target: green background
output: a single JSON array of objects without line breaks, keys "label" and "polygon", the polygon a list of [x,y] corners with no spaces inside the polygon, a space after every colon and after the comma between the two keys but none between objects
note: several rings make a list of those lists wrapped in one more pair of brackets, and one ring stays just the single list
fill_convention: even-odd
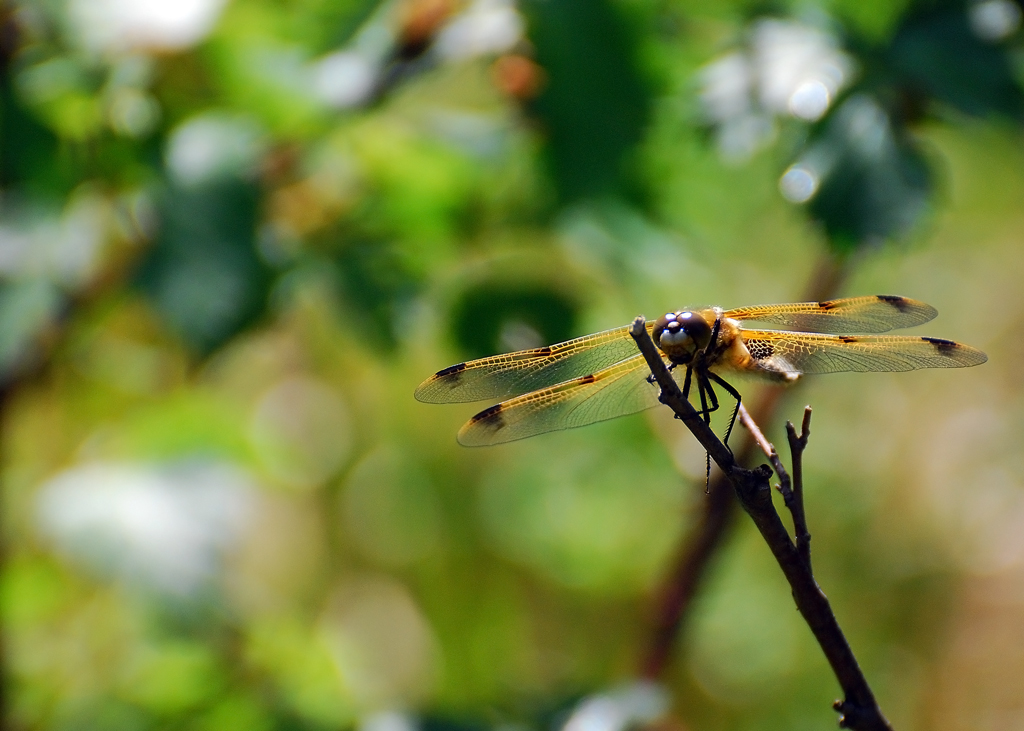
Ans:
[{"label": "green background", "polygon": [[[799,300],[830,261],[847,272],[836,295],[900,294],[932,303],[941,314],[920,333],[963,341],[988,352],[989,363],[973,370],[808,377],[763,428],[776,440],[809,402],[815,414],[805,472],[815,571],[887,715],[898,729],[1010,729],[1024,725],[1024,476],[1024,337],[1024,161],[1021,32],[986,41],[969,23],[976,6],[959,3],[526,0],[518,6],[478,3],[519,35],[473,54],[409,40],[417,17],[455,23],[469,4],[356,0],[237,0],[196,4],[209,21],[186,37],[139,31],[138,15],[187,4],[31,1],[4,4],[0,101],[0,327],[3,570],[0,579],[4,722],[13,729],[542,729],[559,727],[580,699],[637,681],[659,588],[704,499],[704,454],[690,435],[661,410],[490,449],[459,448],[454,433],[482,405],[425,405],[411,398],[417,384],[437,369],[472,357],[563,340],[690,305],[734,306]],[[661,683],[669,711],[656,723],[672,729],[831,729],[840,690],[759,535],[742,515],[713,559]],[[732,52],[753,57],[767,19],[819,32],[850,64],[827,115],[807,123],[749,93],[767,131],[746,155],[722,155],[722,121],[706,111],[708,65]],[[337,52],[361,54],[378,88],[342,105],[318,91],[316,70]],[[807,204],[786,201],[778,183],[792,163],[833,160]],[[500,71],[511,58],[535,86],[515,95]],[[1009,0],[989,6],[1020,16]]]}]

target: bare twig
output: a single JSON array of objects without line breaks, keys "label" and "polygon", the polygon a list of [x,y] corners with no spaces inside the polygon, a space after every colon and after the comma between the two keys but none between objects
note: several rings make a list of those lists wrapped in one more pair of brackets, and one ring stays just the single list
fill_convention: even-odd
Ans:
[{"label": "bare twig", "polygon": [[810,406],[806,406],[804,412],[800,435],[797,434],[792,423],[787,421],[786,426],[791,455],[793,477],[791,499],[786,505],[790,509],[793,519],[797,551],[799,552],[810,570],[810,543],[811,537],[807,527],[804,508],[803,489],[802,454],[808,442],[810,431],[810,423],[812,411]]},{"label": "bare twig", "polygon": [[749,414],[742,402],[738,409],[738,418],[744,426],[750,433],[755,444],[759,447],[769,460],[780,482],[777,487],[782,496],[788,508],[792,501],[791,480],[774,445],[767,440],[756,423]]},{"label": "bare twig", "polygon": [[[660,400],[671,408],[691,431],[732,484],[740,503],[752,519],[765,540],[790,584],[796,605],[818,641],[845,694],[845,700],[836,702],[833,707],[841,713],[840,726],[861,731],[892,731],[881,711],[825,596],[817,585],[807,563],[798,552],[772,502],[769,481],[772,472],[765,464],[755,470],[747,470],[737,464],[732,454],[685,399],[646,329],[644,317],[637,317],[630,331],[661,389]],[[809,417],[805,415],[805,428]]]},{"label": "bare twig", "polygon": [[[712,477],[707,496],[701,506],[701,513],[695,517],[693,528],[686,533],[662,582],[654,602],[651,637],[641,661],[641,671],[644,677],[656,679],[662,676],[668,664],[676,638],[713,557],[724,541],[738,511],[733,490],[729,489],[727,476],[719,472]],[[848,271],[848,259],[827,252],[819,260],[809,280],[809,284],[801,299],[807,301],[826,300],[837,292]],[[768,386],[754,401],[750,413],[755,421],[765,423],[772,421],[783,393],[783,388]],[[757,448],[752,439],[744,439],[734,450],[738,464],[748,464]]]},{"label": "bare twig", "polygon": [[791,421],[786,424],[793,464],[793,478],[788,474],[774,445],[768,441],[742,404],[739,409],[739,419],[751,434],[753,440],[768,458],[779,480],[778,488],[786,506],[792,516],[797,550],[810,569],[810,535],[807,527],[803,500],[802,481],[802,454],[808,442],[810,421],[812,411],[809,405],[805,409],[801,433],[798,437]]}]

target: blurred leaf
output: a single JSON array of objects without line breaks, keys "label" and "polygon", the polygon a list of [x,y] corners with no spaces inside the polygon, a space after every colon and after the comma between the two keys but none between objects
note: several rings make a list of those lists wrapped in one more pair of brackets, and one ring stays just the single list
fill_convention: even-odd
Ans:
[{"label": "blurred leaf", "polygon": [[829,11],[840,18],[853,30],[864,36],[871,38],[889,38],[894,31],[911,0],[834,0],[829,6]]},{"label": "blurred leaf", "polygon": [[0,582],[0,605],[10,627],[30,626],[34,622],[49,620],[58,615],[74,594],[67,576],[56,564],[48,560],[32,557],[19,556],[12,560],[9,558]]},{"label": "blurred leaf", "polygon": [[496,353],[541,346],[567,340],[577,331],[578,305],[569,296],[549,286],[532,282],[518,283],[487,281],[465,291],[454,306],[451,316],[453,336],[459,348],[473,358]]},{"label": "blurred leaf", "polygon": [[290,10],[287,17],[296,18],[294,39],[306,43],[316,52],[326,52],[336,49],[346,43],[380,4],[377,0],[303,0],[305,12],[300,14]]},{"label": "blurred leaf", "polygon": [[110,459],[116,459],[126,454],[136,455],[152,461],[172,461],[190,457],[214,457],[245,462],[252,456],[244,421],[240,420],[231,403],[208,393],[182,392],[173,397],[133,410],[124,420],[119,428],[111,430],[96,445],[99,452]]},{"label": "blurred leaf", "polygon": [[56,135],[33,116],[24,108],[13,87],[10,69],[5,69],[0,79],[0,187],[22,186],[36,194],[56,195],[67,192],[73,186],[75,177],[68,168],[66,156],[58,154],[58,141]]},{"label": "blurred leaf", "polygon": [[396,236],[415,244],[408,251],[425,260],[436,244],[458,235],[469,208],[467,204],[478,182],[481,169],[478,162],[453,146],[417,133],[414,129],[384,117],[367,119],[351,129],[343,145],[352,147],[361,173],[367,176],[368,205],[361,214],[365,228],[381,237]]},{"label": "blurred leaf", "polygon": [[191,346],[203,355],[212,352],[263,314],[272,274],[256,251],[255,235],[259,191],[254,183],[231,177],[188,187],[172,185],[166,189],[159,203],[161,227],[155,246],[139,270],[138,283],[170,326]]},{"label": "blurred leaf", "polygon": [[623,192],[627,185],[627,157],[643,135],[650,113],[650,92],[637,67],[637,48],[625,21],[607,0],[532,0],[523,7],[529,18],[529,36],[535,46],[537,59],[546,74],[546,84],[534,107],[547,136],[546,155],[562,202]]},{"label": "blurred leaf", "polygon": [[493,726],[482,720],[435,715],[426,715],[418,719],[419,731],[486,731]]},{"label": "blurred leaf", "polygon": [[253,115],[270,130],[286,136],[305,136],[318,129],[324,119],[322,106],[311,92],[305,61],[305,51],[300,45],[282,42],[279,27],[286,17],[270,10],[271,4],[235,3],[227,7],[224,23],[208,44],[205,57],[208,62],[211,76],[220,87],[220,98],[230,106]]},{"label": "blurred leaf", "polygon": [[677,537],[678,516],[688,497],[678,490],[678,472],[652,441],[643,417],[613,420],[561,435],[534,446],[530,459],[498,461],[481,481],[480,511],[483,524],[494,548],[506,557],[555,582],[597,595],[627,594],[655,580]]},{"label": "blurred leaf", "polygon": [[437,490],[420,464],[411,459],[406,450],[396,447],[378,447],[349,472],[342,501],[342,512],[352,541],[364,555],[384,566],[400,566],[412,564],[432,554],[441,541],[442,522]]},{"label": "blurred leaf", "polygon": [[249,695],[237,694],[221,700],[203,715],[199,720],[197,726],[200,731],[270,731],[274,726],[270,716],[256,698]]},{"label": "blurred leaf", "polygon": [[367,328],[359,328],[361,332],[373,334],[374,345],[385,351],[393,351],[399,339],[398,329],[404,325],[402,314],[419,288],[419,281],[400,250],[393,245],[382,242],[362,242],[347,246],[336,258],[343,296],[348,305],[361,317],[369,318],[374,326]]},{"label": "blurred leaf", "polygon": [[255,621],[251,624],[246,647],[246,658],[248,663],[269,675],[287,706],[302,719],[293,725],[299,729],[307,726],[334,728],[345,727],[351,723],[354,711],[339,675],[339,670],[320,636],[295,618],[289,617],[283,619]]},{"label": "blurred leaf", "polygon": [[210,648],[197,642],[171,641],[144,648],[135,659],[130,677],[125,684],[124,693],[141,706],[160,714],[173,714],[194,708],[219,692],[224,680],[216,659]]},{"label": "blurred leaf", "polygon": [[1024,96],[1015,75],[1007,49],[999,45],[982,40],[969,23],[968,3],[956,3],[949,7],[911,16],[898,31],[889,49],[887,63],[914,95],[931,97],[973,116],[1003,115],[1024,121]]},{"label": "blurred leaf", "polygon": [[930,171],[924,158],[911,139],[891,122],[889,117],[876,101],[866,95],[856,95],[844,102],[829,119],[820,137],[812,143],[791,170],[803,170],[817,185],[817,192],[809,205],[811,216],[823,224],[833,246],[849,250],[863,244],[905,234],[916,225],[927,208],[932,187]]},{"label": "blurred leaf", "polygon": [[58,728],[69,731],[145,731],[152,728],[152,722],[148,715],[134,706],[107,698],[99,698],[67,705],[63,708],[58,708],[54,714],[56,718],[52,723],[51,728]]}]

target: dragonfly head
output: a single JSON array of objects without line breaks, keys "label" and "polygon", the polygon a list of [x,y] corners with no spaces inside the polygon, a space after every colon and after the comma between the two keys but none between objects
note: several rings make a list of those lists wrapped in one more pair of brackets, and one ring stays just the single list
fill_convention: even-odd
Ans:
[{"label": "dragonfly head", "polygon": [[696,312],[686,310],[665,314],[656,321],[653,332],[653,339],[658,346],[673,362],[688,363],[698,351],[707,346],[711,339],[712,329],[706,319]]}]

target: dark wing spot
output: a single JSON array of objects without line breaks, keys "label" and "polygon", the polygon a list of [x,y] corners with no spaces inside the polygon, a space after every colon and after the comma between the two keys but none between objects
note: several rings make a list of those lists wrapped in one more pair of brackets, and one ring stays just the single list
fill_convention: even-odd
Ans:
[{"label": "dark wing spot", "polygon": [[745,342],[747,349],[753,359],[758,360],[764,360],[770,358],[774,352],[774,348],[771,342],[764,340],[758,340],[752,339]]},{"label": "dark wing spot", "polygon": [[470,419],[470,424],[476,424],[482,422],[488,422],[488,427],[494,430],[498,430],[504,426],[504,422],[501,415],[503,408],[502,404],[498,404],[481,411]]},{"label": "dark wing spot", "polygon": [[466,369],[466,365],[464,362],[450,366],[436,373],[436,377],[440,378],[456,374]]},{"label": "dark wing spot", "polygon": [[818,301],[818,307],[823,310],[830,310],[835,308],[836,304],[834,301]]},{"label": "dark wing spot", "polygon": [[960,347],[959,344],[953,341],[937,338],[925,337],[920,338],[926,342],[931,343],[936,348],[939,353],[948,353]]},{"label": "dark wing spot", "polygon": [[838,336],[838,339],[844,343],[854,343],[859,341],[859,338],[854,336]]},{"label": "dark wing spot", "polygon": [[907,299],[901,296],[891,295],[876,295],[876,298],[893,306],[902,313],[904,313],[911,309],[911,306]]},{"label": "dark wing spot", "polygon": [[595,382],[597,380],[594,374],[588,374],[590,375],[583,376],[578,379],[579,384],[587,384]]},{"label": "dark wing spot", "polygon": [[528,360],[545,358],[552,355],[552,349],[549,345],[544,347],[533,349],[520,351],[508,354],[518,360]]}]

